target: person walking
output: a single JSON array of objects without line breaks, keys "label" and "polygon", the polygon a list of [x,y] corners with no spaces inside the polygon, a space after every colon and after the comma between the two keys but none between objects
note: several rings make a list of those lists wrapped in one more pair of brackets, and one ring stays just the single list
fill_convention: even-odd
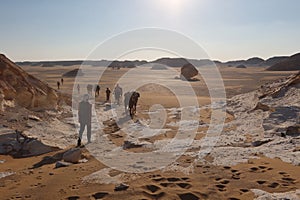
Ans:
[{"label": "person walking", "polygon": [[58,91],[60,88],[60,83],[61,82],[57,81],[57,87]]},{"label": "person walking", "polygon": [[92,106],[89,102],[89,96],[90,95],[86,94],[83,96],[83,100],[79,103],[78,116],[78,120],[80,124],[79,137],[77,143],[77,147],[81,146],[81,142],[83,133],[85,129],[86,126],[87,128],[87,135],[88,143],[91,143],[91,130]]},{"label": "person walking", "polygon": [[125,114],[128,114],[129,105],[129,101],[133,92],[131,91],[129,91],[125,93],[124,96],[124,102]]},{"label": "person walking", "polygon": [[90,96],[91,97],[92,97],[93,89],[93,85],[89,84],[87,86],[87,91]]},{"label": "person walking", "polygon": [[77,88],[78,94],[80,94],[80,85],[78,83]]},{"label": "person walking", "polygon": [[95,91],[95,95],[96,97],[100,95],[100,86],[98,85],[96,85]]},{"label": "person walking", "polygon": [[108,102],[110,100],[110,96],[111,92],[109,88],[107,88],[106,91],[106,101]]},{"label": "person walking", "polygon": [[119,85],[118,83],[114,90],[114,96],[116,101],[119,106],[120,104],[120,98],[122,97],[122,93],[123,93],[122,89]]},{"label": "person walking", "polygon": [[63,85],[64,81],[63,77],[62,79],[61,77],[61,85]]}]

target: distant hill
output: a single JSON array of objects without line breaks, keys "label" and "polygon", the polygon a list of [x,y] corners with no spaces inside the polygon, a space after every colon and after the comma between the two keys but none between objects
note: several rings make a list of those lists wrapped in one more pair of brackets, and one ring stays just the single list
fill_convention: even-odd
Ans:
[{"label": "distant hill", "polygon": [[171,67],[181,67],[189,63],[187,59],[183,58],[161,58],[156,60],[151,62],[151,63],[155,63],[168,66]]},{"label": "distant hill", "polygon": [[216,64],[220,64],[222,62],[218,61],[214,61],[207,59],[199,59],[201,60],[194,59],[176,58],[172,58],[164,57],[166,58],[161,58],[151,62],[149,63],[155,63],[165,65],[171,67],[183,67],[184,65],[191,64],[195,66],[196,67],[207,66]]},{"label": "distant hill", "polygon": [[298,54],[293,55],[290,57],[283,60],[278,63],[273,65],[266,70],[271,71],[295,71],[300,70],[300,53],[296,53]]},{"label": "distant hill", "polygon": [[272,57],[268,59],[259,65],[264,66],[271,66],[276,64],[290,57],[286,56],[274,56],[276,57]]},{"label": "distant hill", "polygon": [[138,61],[140,60],[130,61],[126,60],[124,61],[114,61],[109,64],[108,67],[124,68],[133,68],[141,65],[149,63],[146,61]]},{"label": "distant hill", "polygon": [[235,67],[240,66],[238,65],[251,66],[261,66],[259,65],[265,61],[261,58],[255,57],[251,58],[250,58],[246,60],[242,60],[230,61],[223,63],[224,64],[228,66]]},{"label": "distant hill", "polygon": [[174,67],[179,68],[187,64],[191,64],[197,67],[216,65],[217,66],[232,67],[236,67],[240,65],[245,65],[243,66],[250,67],[254,66],[261,67],[272,66],[285,60],[286,59],[291,58],[286,56],[276,56],[265,60],[261,58],[257,57],[253,57],[246,60],[236,60],[224,62],[221,62],[217,60],[203,59],[174,58],[166,57],[160,58],[153,61],[137,60],[129,60],[121,61],[117,60],[113,61],[105,60],[89,60],[85,61],[81,60],[67,61],[40,61],[38,62],[34,61],[32,62],[28,61],[22,62],[18,62],[15,64],[22,65],[41,66],[45,67],[62,66],[85,65],[93,66],[98,67],[106,67],[106,66],[114,68],[132,68],[143,65],[145,66],[152,67],[152,64],[158,64],[165,65],[169,67]]},{"label": "distant hill", "polygon": [[261,58],[256,57],[252,57],[254,58],[251,58],[247,60],[246,61],[246,65],[258,65],[264,62],[265,60]]},{"label": "distant hill", "polygon": [[147,63],[146,61],[137,61],[139,60],[133,61],[114,61],[102,60],[98,61],[90,60],[85,61],[81,60],[75,60],[73,61],[42,61],[34,62],[36,61],[30,62],[31,61],[20,62],[16,62],[16,64],[22,66],[26,65],[35,66],[49,67],[58,66],[65,66],[84,65],[97,66],[104,67],[108,66],[109,67],[133,67],[141,65]]}]

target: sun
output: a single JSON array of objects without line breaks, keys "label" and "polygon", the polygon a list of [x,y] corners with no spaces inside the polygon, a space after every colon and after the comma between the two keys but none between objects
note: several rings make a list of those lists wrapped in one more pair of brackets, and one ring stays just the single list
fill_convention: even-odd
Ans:
[{"label": "sun", "polygon": [[162,9],[167,13],[169,14],[176,15],[180,14],[180,13],[187,2],[186,0],[156,0],[156,3],[158,7]]}]

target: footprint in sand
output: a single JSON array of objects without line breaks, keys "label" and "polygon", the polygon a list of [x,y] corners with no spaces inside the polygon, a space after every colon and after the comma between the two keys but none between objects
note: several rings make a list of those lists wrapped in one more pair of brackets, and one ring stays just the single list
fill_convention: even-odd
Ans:
[{"label": "footprint in sand", "polygon": [[257,166],[261,169],[266,169],[268,167],[264,166]]},{"label": "footprint in sand", "polygon": [[231,181],[225,179],[219,182],[222,184],[227,184]]},{"label": "footprint in sand", "polygon": [[261,185],[267,182],[263,180],[260,180],[256,181],[256,182]]},{"label": "footprint in sand", "polygon": [[244,193],[249,192],[249,189],[245,189],[243,188],[239,190]]},{"label": "footprint in sand", "polygon": [[219,177],[218,177],[214,179],[216,180],[214,181],[219,181],[223,179]]},{"label": "footprint in sand", "polygon": [[293,183],[297,180],[289,177],[283,177],[282,180],[289,183]]},{"label": "footprint in sand", "polygon": [[233,170],[235,169],[231,170],[231,171],[233,174],[232,175],[232,179],[239,180],[240,178],[239,174],[240,176],[241,173],[237,170]]},{"label": "footprint in sand", "polygon": [[152,180],[156,181],[157,182],[163,181],[166,180],[166,179],[162,177],[157,177],[159,178],[153,178]]},{"label": "footprint in sand", "polygon": [[92,195],[95,199],[101,199],[107,195],[109,194],[106,192],[99,192]]},{"label": "footprint in sand", "polygon": [[250,172],[255,172],[259,170],[257,167],[251,167],[250,170]]},{"label": "footprint in sand", "polygon": [[183,189],[188,189],[192,187],[192,185],[187,183],[177,183],[177,185]]},{"label": "footprint in sand", "polygon": [[180,178],[172,177],[171,178],[167,178],[168,181],[171,182],[175,182],[180,181]]},{"label": "footprint in sand", "polygon": [[218,189],[218,190],[222,192],[225,191],[226,191],[226,184],[230,183],[230,181],[226,179],[223,180],[222,178],[215,178],[217,179],[214,179],[220,183],[215,185]]},{"label": "footprint in sand", "polygon": [[226,191],[226,186],[221,184],[217,184],[216,186],[218,189],[218,190],[222,192],[222,191]]},{"label": "footprint in sand", "polygon": [[166,187],[176,187],[176,184],[174,183],[160,183],[161,186]]},{"label": "footprint in sand", "polygon": [[239,175],[235,174],[233,174],[232,177],[232,179],[239,180],[240,179]]},{"label": "footprint in sand", "polygon": [[164,195],[165,197],[165,193],[163,192],[161,192],[157,194],[151,194],[145,191],[143,191],[143,194],[148,197],[152,199],[158,199],[163,197]]},{"label": "footprint in sand", "polygon": [[161,189],[161,188],[155,185],[147,185],[145,186],[147,190],[152,191],[150,192],[154,193]]},{"label": "footprint in sand", "polygon": [[277,188],[280,184],[276,182],[274,182],[270,184],[269,183],[268,187],[273,188]]},{"label": "footprint in sand", "polygon": [[278,173],[281,175],[288,174],[286,172],[282,172],[282,171]]},{"label": "footprint in sand", "polygon": [[194,194],[192,193],[185,193],[181,194],[178,194],[179,198],[182,200],[199,200],[200,198]]},{"label": "footprint in sand", "polygon": [[81,197],[77,196],[71,196],[66,198],[69,200],[77,200]]},{"label": "footprint in sand", "polygon": [[73,185],[68,187],[72,189],[70,190],[78,190],[80,188],[76,185]]}]

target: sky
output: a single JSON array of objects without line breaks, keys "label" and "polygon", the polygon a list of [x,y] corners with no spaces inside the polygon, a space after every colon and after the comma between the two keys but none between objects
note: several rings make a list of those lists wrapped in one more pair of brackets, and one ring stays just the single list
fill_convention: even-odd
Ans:
[{"label": "sky", "polygon": [[[266,59],[275,55],[291,55],[300,51],[300,0],[294,0],[174,0],[38,0],[1,0],[0,9],[0,52],[5,54],[14,61],[55,60],[74,60],[84,59],[101,43],[114,36],[127,31],[148,27],[153,27],[175,31],[192,39],[204,49],[208,58],[224,61],[250,58],[256,56]],[[169,55],[162,53],[146,51],[135,56],[122,57],[126,59],[143,59],[150,60]],[[115,59],[104,53],[93,59]]]}]

